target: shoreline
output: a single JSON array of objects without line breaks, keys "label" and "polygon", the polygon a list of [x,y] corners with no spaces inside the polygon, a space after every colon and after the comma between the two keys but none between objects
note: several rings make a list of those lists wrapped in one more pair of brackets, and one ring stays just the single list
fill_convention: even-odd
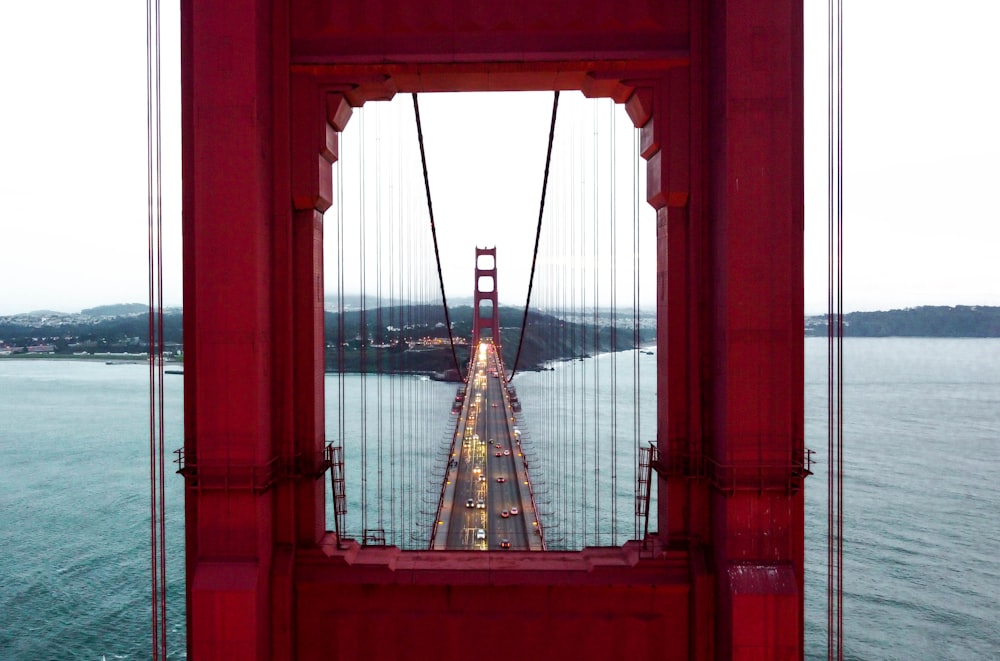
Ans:
[{"label": "shoreline", "polygon": [[[41,354],[19,353],[8,355],[0,355],[0,361],[6,360],[19,361],[49,360],[58,361],[109,362],[116,364],[148,364],[149,358],[147,354],[127,353],[106,353],[81,355],[75,354],[67,354],[47,353]],[[185,361],[168,358],[164,358],[163,365],[183,365]]]}]

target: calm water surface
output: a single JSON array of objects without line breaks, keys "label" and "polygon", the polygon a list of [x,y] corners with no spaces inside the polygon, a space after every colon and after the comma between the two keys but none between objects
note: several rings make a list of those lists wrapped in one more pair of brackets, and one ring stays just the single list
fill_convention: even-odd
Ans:
[{"label": "calm water surface", "polygon": [[[997,558],[1000,547],[1000,340],[902,339],[851,339],[846,342],[845,431],[845,632],[847,656],[854,659],[1000,659],[1000,562]],[[100,362],[0,360],[0,659],[140,659],[149,657],[148,371],[145,365],[106,365]],[[366,448],[348,447],[350,529],[359,532],[363,526],[397,530],[396,544],[418,546],[427,535],[423,519],[434,510],[453,385],[418,383],[414,377],[367,377],[363,404],[370,406],[410,390],[421,392],[414,410],[399,411],[390,424],[369,417]],[[817,451],[816,475],[807,481],[807,645],[811,659],[825,654],[826,409],[825,341],[806,340],[806,444]],[[609,499],[589,527],[590,536],[611,535],[600,523],[617,511],[617,539],[630,537],[634,525],[631,513],[633,416],[623,401],[631,398],[631,383],[619,384],[616,421],[625,448],[616,483],[608,471],[590,482]],[[182,483],[175,476],[168,483],[170,657],[184,656]],[[525,428],[533,437],[539,472],[553,485],[561,479],[562,450],[545,450],[542,431],[554,423],[527,402],[572,373],[567,369],[523,375],[515,382],[525,403]],[[341,435],[340,410],[357,412],[362,404],[360,377],[327,378],[329,438]],[[182,378],[167,376],[167,447],[182,445]],[[595,513],[551,504],[549,516],[580,528]],[[586,379],[610,379],[606,355],[588,362]],[[655,438],[648,403],[640,403],[639,439]],[[641,399],[650,397],[653,357],[642,356]],[[381,488],[402,484],[412,497],[379,499]],[[412,436],[425,439],[406,448],[410,459],[398,462],[401,439]],[[356,438],[359,422],[344,415],[344,436]],[[632,354],[620,354],[618,360],[630,365]],[[595,424],[611,424],[610,413]],[[606,435],[591,433],[595,444]]]}]

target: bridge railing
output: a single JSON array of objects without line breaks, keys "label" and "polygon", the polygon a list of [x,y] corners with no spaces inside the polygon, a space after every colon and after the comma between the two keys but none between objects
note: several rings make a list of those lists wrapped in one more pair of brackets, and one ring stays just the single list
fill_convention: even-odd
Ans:
[{"label": "bridge railing", "polygon": [[264,493],[283,481],[321,478],[331,466],[332,444],[328,444],[314,453],[299,453],[289,456],[276,456],[264,462],[235,462],[225,458],[208,461],[199,461],[196,454],[183,447],[174,451],[177,468],[176,472],[184,477],[187,488],[202,490],[249,490],[256,494]]},{"label": "bridge railing", "polygon": [[[454,458],[457,456],[458,450],[456,443],[463,437],[462,433],[466,418],[466,406],[468,395],[468,388],[466,387],[465,397],[462,398],[462,406],[452,432],[448,451],[446,467],[440,486],[436,511],[430,532],[428,548],[433,550],[437,542],[437,533],[443,524],[442,513],[444,509]],[[471,364],[472,360],[470,357],[470,366],[467,373],[471,374]]]}]

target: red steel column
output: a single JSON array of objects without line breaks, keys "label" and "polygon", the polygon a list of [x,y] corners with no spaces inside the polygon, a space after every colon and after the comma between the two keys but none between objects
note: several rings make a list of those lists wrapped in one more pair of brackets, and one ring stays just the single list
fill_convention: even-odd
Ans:
[{"label": "red steel column", "polygon": [[309,545],[317,543],[325,530],[324,481],[309,477],[318,467],[325,442],[324,387],[325,359],[324,323],[323,214],[332,204],[333,163],[337,161],[340,125],[335,127],[332,122],[342,121],[335,116],[347,103],[340,94],[325,94],[309,76],[293,76],[291,84],[292,95],[291,128],[291,192],[294,209],[291,226],[292,238],[293,288],[288,293],[293,305],[294,336],[291,354],[294,368],[294,451],[296,492],[295,497],[295,543]]},{"label": "red steel column", "polygon": [[803,492],[787,489],[787,479],[803,448],[803,189],[802,4],[800,0],[728,0],[714,4],[708,28],[708,142],[711,215],[711,355],[712,364],[710,440],[717,488],[711,492],[719,651],[723,657],[800,658],[803,653]]},{"label": "red steel column", "polygon": [[189,654],[198,658],[295,658],[294,549],[316,544],[325,531],[324,488],[321,472],[325,436],[324,403],[323,213],[332,203],[332,164],[337,158],[338,133],[351,115],[343,96],[322,91],[310,76],[289,76],[286,4],[232,0],[210,4],[187,2],[182,5],[184,161],[185,322],[188,379],[186,383],[186,456],[193,473],[186,496]]},{"label": "red steel column", "polygon": [[183,208],[186,371],[185,406],[187,617],[188,654],[197,659],[262,659],[271,658],[271,572],[275,548],[275,486],[293,418],[290,376],[291,324],[275,293],[290,287],[291,236],[288,225],[290,206],[287,199],[276,201],[275,116],[281,109],[275,91],[274,19],[271,3],[261,0],[222,0],[210,3],[183,0],[181,7],[182,35]]},{"label": "red steel column", "polygon": [[[803,319],[802,7],[796,0],[728,0],[691,4],[691,66],[671,70],[644,90],[642,82],[628,108],[642,131],[643,155],[647,160],[649,202],[658,209],[658,430],[663,470],[659,482],[659,530],[671,543],[685,542],[692,551],[692,642],[696,658],[797,658],[803,655],[803,494],[787,485],[803,450]],[[704,640],[705,628],[716,630],[712,641]],[[705,594],[714,583],[714,599]]]},{"label": "red steel column", "polygon": [[691,659],[715,659],[714,610],[710,557],[712,532],[707,479],[704,474],[705,450],[703,423],[706,416],[707,356],[706,275],[709,271],[706,246],[705,157],[698,62],[672,69],[656,80],[641,81],[626,107],[633,121],[640,127],[641,154],[647,161],[647,191],[649,203],[657,209],[657,336],[658,444],[661,468],[658,472],[658,532],[669,545],[686,547],[690,555],[691,590],[689,596]]}]

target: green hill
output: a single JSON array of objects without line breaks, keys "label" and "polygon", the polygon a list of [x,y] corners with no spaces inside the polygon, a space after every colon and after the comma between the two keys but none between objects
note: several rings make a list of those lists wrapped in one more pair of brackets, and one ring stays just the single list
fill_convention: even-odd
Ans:
[{"label": "green hill", "polygon": [[[918,307],[885,311],[853,312],[844,315],[844,337],[957,337],[977,338],[1000,337],[1000,307],[992,306],[922,306]],[[806,318],[806,336],[827,336],[827,325],[825,316],[814,316]]]}]

